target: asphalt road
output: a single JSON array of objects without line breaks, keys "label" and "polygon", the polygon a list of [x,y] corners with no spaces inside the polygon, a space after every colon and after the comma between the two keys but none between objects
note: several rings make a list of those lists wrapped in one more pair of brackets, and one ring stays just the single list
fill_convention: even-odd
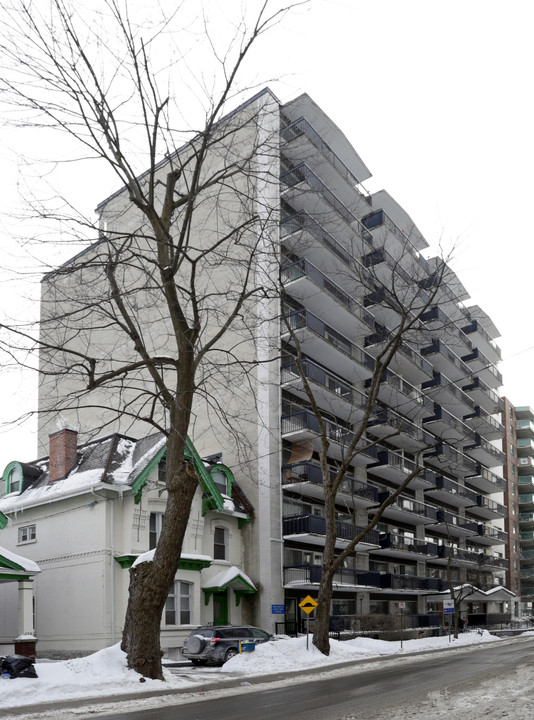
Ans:
[{"label": "asphalt road", "polygon": [[[252,717],[261,720],[337,720],[352,712],[360,720],[372,720],[374,714],[390,706],[414,703],[426,697],[427,693],[437,689],[467,690],[478,682],[510,672],[519,665],[534,664],[534,638],[529,637],[463,650],[453,650],[444,655],[428,654],[415,658],[399,657],[387,666],[348,674],[345,668],[342,675],[326,678],[319,676],[308,682],[297,676],[291,685],[195,702],[119,714],[122,720],[248,720]],[[98,715],[99,720],[117,720],[117,714]]]}]

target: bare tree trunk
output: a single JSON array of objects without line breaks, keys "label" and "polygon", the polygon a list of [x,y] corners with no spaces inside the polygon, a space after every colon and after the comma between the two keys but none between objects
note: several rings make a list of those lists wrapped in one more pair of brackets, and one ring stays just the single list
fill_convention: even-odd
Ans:
[{"label": "bare tree trunk", "polygon": [[[168,447],[167,470],[168,476],[167,485],[168,497],[162,529],[153,562],[141,563],[130,570],[129,598],[126,614],[121,647],[127,654],[128,666],[145,676],[155,679],[163,679],[161,662],[160,635],[161,618],[164,606],[179,566],[181,550],[191,506],[198,483],[197,477],[188,464],[184,462],[183,449],[180,453],[181,442],[175,443],[170,441]],[[172,470],[178,466],[178,472]]]}]

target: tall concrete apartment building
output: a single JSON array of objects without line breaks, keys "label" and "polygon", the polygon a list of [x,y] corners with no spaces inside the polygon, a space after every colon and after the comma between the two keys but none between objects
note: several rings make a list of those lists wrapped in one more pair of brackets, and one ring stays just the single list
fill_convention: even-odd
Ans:
[{"label": "tall concrete apartment building", "polygon": [[[245,531],[245,570],[260,591],[248,610],[250,620],[270,630],[284,621],[287,629],[302,620],[298,602],[316,592],[321,572],[325,525],[317,424],[294,359],[299,345],[305,374],[322,412],[330,441],[329,462],[334,470],[358,421],[377,356],[396,319],[387,298],[396,290],[424,303],[434,291],[416,336],[407,336],[381,381],[379,400],[366,429],[367,439],[376,443],[355,458],[337,500],[337,544],[341,550],[413,468],[417,453],[423,453],[424,468],[385,512],[378,526],[368,533],[336,575],[331,613],[333,627],[350,627],[365,615],[393,615],[402,610],[415,626],[429,624],[438,606],[436,594],[447,589],[448,573],[454,583],[471,582],[484,591],[504,583],[506,570],[503,492],[502,401],[497,391],[502,382],[496,364],[500,359],[493,322],[479,307],[466,305],[469,296],[450,268],[436,281],[440,261],[425,254],[427,243],[409,216],[385,190],[370,194],[362,186],[371,174],[338,127],[306,94],[282,105],[265,89],[225,120],[222,127],[232,123],[239,143],[225,132],[221,144],[248,156],[264,174],[253,183],[246,179],[248,203],[274,221],[264,250],[271,260],[253,267],[258,277],[273,279],[280,262],[285,321],[281,321],[281,300],[256,298],[249,311],[258,321],[244,349],[264,361],[242,386],[237,377],[219,388],[221,406],[234,407],[236,424],[242,421],[247,440],[246,452],[213,413],[198,408],[190,436],[201,454],[221,453],[255,508],[255,519]],[[88,407],[65,403],[63,420],[88,435],[96,425],[138,436],[147,432],[131,417],[118,421],[104,411],[115,399],[103,395]],[[57,399],[76,389],[76,378],[50,382],[42,375],[40,440],[44,447],[52,430]],[[43,283],[43,314],[46,319],[74,297],[75,273],[50,273]],[[100,205],[103,232],[135,229],[137,220],[124,191],[120,191]],[[222,193],[206,215],[212,224],[233,222]],[[79,343],[101,341],[105,330],[97,323],[70,339]],[[153,343],[165,342],[164,319],[148,316]],[[484,610],[504,614],[509,609],[503,600]],[[42,370],[50,369],[56,359],[43,354]],[[230,195],[238,191],[241,178],[236,175]],[[74,258],[68,266],[72,269],[82,260]]]},{"label": "tall concrete apartment building", "polygon": [[532,614],[534,605],[534,410],[527,406],[513,406],[505,397],[505,407],[503,413],[503,424],[506,423],[507,431],[505,449],[506,459],[505,474],[508,478],[509,493],[507,502],[508,508],[508,531],[510,535],[510,588],[520,596],[523,612]]}]

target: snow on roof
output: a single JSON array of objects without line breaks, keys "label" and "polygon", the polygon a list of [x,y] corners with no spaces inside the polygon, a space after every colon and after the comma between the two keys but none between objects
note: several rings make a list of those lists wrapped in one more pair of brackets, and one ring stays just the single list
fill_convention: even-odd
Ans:
[{"label": "snow on roof", "polygon": [[[33,573],[37,573],[42,572],[36,563],[22,556],[16,554],[12,552],[1,546],[0,547],[0,556],[20,566],[25,570]],[[1,568],[1,561],[0,566]]]},{"label": "snow on roof", "polygon": [[242,580],[248,585],[255,589],[256,588],[253,582],[245,573],[235,566],[232,566],[220,572],[201,585],[203,589],[216,588],[224,587],[235,580]]},{"label": "snow on roof", "polygon": [[9,513],[32,506],[54,501],[69,496],[92,490],[97,487],[129,486],[165,445],[166,439],[161,433],[137,440],[116,434],[99,439],[78,447],[78,463],[64,479],[50,483],[48,477],[48,457],[28,465],[20,464],[24,467],[40,468],[41,473],[29,478],[29,484],[22,492],[9,494],[0,499],[0,511]]},{"label": "snow on roof", "polygon": [[[196,554],[191,554],[183,553],[180,555],[180,559],[185,560],[197,560],[210,563],[214,560],[211,556]],[[154,557],[155,549],[146,552],[139,555],[132,565],[134,567],[143,562],[152,562]]]}]

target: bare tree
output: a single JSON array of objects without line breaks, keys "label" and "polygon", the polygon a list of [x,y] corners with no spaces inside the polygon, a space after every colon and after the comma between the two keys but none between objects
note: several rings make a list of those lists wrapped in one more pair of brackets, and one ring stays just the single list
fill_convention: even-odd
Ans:
[{"label": "bare tree", "polygon": [[[325,536],[322,570],[318,592],[313,643],[322,653],[329,654],[329,618],[335,575],[370,531],[377,526],[386,510],[424,469],[422,456],[439,442],[438,437],[420,445],[403,480],[372,512],[364,526],[355,529],[354,535],[341,551],[337,550],[338,526],[336,518],[337,506],[343,503],[341,495],[346,491],[346,477],[359,457],[373,451],[382,443],[393,442],[412,425],[406,417],[390,411],[380,399],[381,388],[388,371],[405,355],[416,360],[420,348],[429,341],[429,332],[425,330],[429,312],[440,303],[440,292],[445,287],[450,271],[445,260],[436,258],[430,264],[418,256],[407,236],[399,235],[397,246],[375,245],[373,251],[363,255],[361,238],[368,232],[361,226],[347,275],[351,277],[354,291],[351,297],[340,288],[321,280],[316,269],[305,260],[292,261],[282,268],[282,281],[286,291],[284,317],[288,338],[288,355],[303,388],[302,401],[313,416],[313,428],[316,433],[324,496]],[[335,425],[325,409],[323,384],[313,371],[310,358],[306,356],[306,343],[299,332],[306,324],[306,309],[297,306],[292,297],[291,283],[299,272],[305,273],[326,291],[335,295],[361,319],[364,311],[357,298],[366,298],[375,316],[367,315],[365,321],[369,325],[367,353],[363,349],[363,344],[346,349],[366,370],[362,376],[367,378],[353,386],[342,382],[336,391],[351,404],[348,421],[343,429]],[[382,412],[388,414],[384,432],[378,432],[379,426],[375,422]],[[448,334],[447,318],[438,321],[441,336]],[[333,442],[341,445],[341,453],[338,458],[332,455]],[[301,215],[300,222],[312,225],[320,218],[307,218]]]},{"label": "bare tree", "polygon": [[[237,95],[239,74],[256,41],[286,14],[287,9],[271,10],[266,0],[251,25],[239,16],[231,43],[218,49],[204,17],[204,27],[217,67],[217,82],[194,76],[194,67],[181,88],[175,81],[187,66],[180,31],[189,20],[181,3],[166,15],[164,5],[143,20],[131,16],[126,3],[108,0],[82,11],[66,0],[52,0],[42,9],[24,0],[4,8],[0,91],[17,125],[59,130],[71,148],[77,145],[84,157],[100,160],[105,174],[111,172],[123,188],[99,207],[99,227],[83,216],[74,235],[88,238],[84,251],[43,280],[41,319],[36,332],[21,326],[6,327],[5,351],[20,361],[20,351],[40,353],[42,433],[54,414],[63,413],[68,420],[90,416],[98,427],[145,423],[167,435],[167,501],[163,526],[153,561],[131,569],[129,599],[122,644],[130,666],[149,678],[162,678],[159,634],[162,610],[176,571],[198,477],[184,458],[188,433],[194,421],[204,431],[214,415],[222,415],[234,433],[240,398],[214,392],[231,384],[246,391],[247,373],[261,358],[251,349],[268,320],[270,299],[277,296],[277,272],[271,273],[273,229],[278,223],[267,197],[271,191],[272,143],[278,140],[278,128],[271,120],[271,93],[262,93],[236,113],[224,117],[228,101]],[[42,219],[64,229],[73,209],[61,198],[54,204],[34,205]],[[192,121],[192,131],[181,131],[188,108],[181,104],[181,94],[210,99],[202,122]],[[172,49],[162,60],[155,51],[168,46]],[[263,315],[256,310],[264,302]]]}]

